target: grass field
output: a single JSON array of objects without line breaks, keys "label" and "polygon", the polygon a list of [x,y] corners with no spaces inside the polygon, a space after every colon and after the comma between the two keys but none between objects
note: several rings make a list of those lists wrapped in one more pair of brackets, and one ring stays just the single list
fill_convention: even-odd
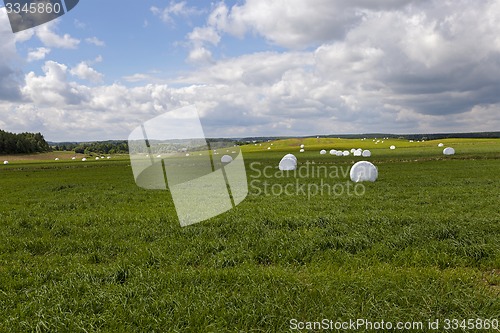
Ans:
[{"label": "grass field", "polygon": [[[353,320],[364,318],[376,322],[422,322],[425,327],[411,332],[437,332],[427,328],[428,320],[440,320],[440,332],[444,332],[445,319],[500,319],[500,140],[450,139],[439,141],[456,149],[457,155],[445,157],[435,141],[413,142],[389,140],[376,144],[372,140],[316,139],[294,139],[243,147],[249,182],[253,181],[249,196],[235,209],[204,222],[184,228],[180,228],[169,191],[146,191],[135,185],[128,159],[123,155],[104,161],[71,161],[72,153],[56,162],[53,155],[39,155],[35,158],[10,156],[8,165],[0,165],[0,332],[290,332],[290,321]],[[327,193],[267,195],[262,191],[264,180],[277,189],[288,184],[349,184],[348,179],[310,175],[304,179],[293,173],[267,179],[262,171],[267,167],[276,167],[284,153],[295,153],[301,166],[308,165],[347,168],[361,158],[320,155],[319,149],[371,149],[373,155],[369,159],[380,169],[378,182],[364,184],[364,195],[331,195]],[[458,329],[449,332],[499,332],[494,329]],[[306,144],[306,153],[298,153],[300,143]]]}]

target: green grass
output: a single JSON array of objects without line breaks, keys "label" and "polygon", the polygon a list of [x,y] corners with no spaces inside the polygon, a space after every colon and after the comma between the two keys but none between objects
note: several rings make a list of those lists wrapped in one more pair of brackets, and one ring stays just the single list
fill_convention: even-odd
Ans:
[{"label": "green grass", "polygon": [[[447,146],[453,146],[458,154],[445,158],[436,142],[410,143],[398,140],[385,140],[383,148],[369,141],[329,139],[306,139],[306,153],[298,154],[299,139],[274,142],[271,150],[251,145],[244,148],[249,180],[258,180],[246,200],[234,209],[210,220],[185,228],[179,226],[169,191],[149,191],[136,187],[128,160],[119,158],[108,161],[14,161],[0,170],[0,332],[288,332],[290,319],[295,318],[302,321],[366,319],[377,321],[427,321],[431,319],[499,318],[500,308],[500,194],[500,140],[441,140]],[[365,184],[364,196],[294,195],[268,196],[255,194],[265,179],[254,170],[276,165],[285,152],[297,152],[300,167],[313,160],[316,166],[347,168],[360,158],[320,156],[319,149],[348,149],[357,147],[373,149],[372,161],[380,169],[378,182]],[[311,177],[304,179],[291,174],[267,180],[270,185],[296,183],[319,184],[346,184],[346,178]],[[392,143],[398,147],[394,152],[388,149]]]}]

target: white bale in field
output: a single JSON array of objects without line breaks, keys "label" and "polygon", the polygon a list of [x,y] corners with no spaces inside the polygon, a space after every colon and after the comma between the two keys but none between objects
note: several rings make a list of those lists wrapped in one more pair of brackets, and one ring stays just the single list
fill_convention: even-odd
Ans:
[{"label": "white bale in field", "polygon": [[107,159],[111,159],[111,156],[108,156]]},{"label": "white bale in field", "polygon": [[55,161],[59,161],[60,159],[59,158],[55,158]]},{"label": "white bale in field", "polygon": [[72,160],[76,160],[76,157],[72,157]]},{"label": "white bale in field", "polygon": [[303,153],[305,150],[304,149],[300,149],[300,153]]},{"label": "white bale in field", "polygon": [[368,181],[373,182],[377,180],[378,176],[378,171],[376,167],[371,162],[365,161],[359,161],[352,166],[350,172],[350,177],[353,182],[359,182]]},{"label": "white bale in field", "polygon": [[266,148],[269,150],[272,148],[270,147]]},{"label": "white bale in field", "polygon": [[304,144],[301,144],[300,147],[302,149],[306,148],[305,147]]},{"label": "white bale in field", "polygon": [[354,153],[356,149],[354,148],[353,147],[350,151],[351,155],[352,154]]},{"label": "white bale in field", "polygon": [[229,155],[225,155],[221,157],[221,162],[224,163],[229,163],[233,161],[233,158]]},{"label": "white bale in field", "polygon": [[5,165],[9,164],[9,161],[4,161],[3,164]]},{"label": "white bale in field", "polygon": [[289,158],[294,159],[297,164],[297,160],[296,156],[290,153],[288,154],[287,154],[281,159]]},{"label": "white bale in field", "polygon": [[99,160],[101,158],[97,157],[96,156],[95,160]]},{"label": "white bale in field", "polygon": [[345,156],[349,156],[350,154],[350,152],[346,150],[347,151],[343,151],[342,155]]},{"label": "white bale in field", "polygon": [[320,151],[321,156],[322,155],[324,155],[328,152],[327,151],[323,149],[323,150]]},{"label": "white bale in field", "polygon": [[340,156],[338,157],[343,156],[343,152],[341,151],[337,151],[336,154],[336,156]]},{"label": "white bale in field", "polygon": [[279,170],[284,171],[288,171],[295,170],[297,166],[297,161],[290,157],[286,158],[285,157],[281,159],[279,163]]},{"label": "white bale in field", "polygon": [[188,153],[187,152],[185,156],[188,157],[191,155]]},{"label": "white bale in field", "polygon": [[396,146],[392,145],[390,147],[391,150],[395,150],[396,148]]},{"label": "white bale in field", "polygon": [[369,150],[365,150],[362,152],[362,156],[365,157],[371,157],[371,151]]},{"label": "white bale in field", "polygon": [[328,152],[332,155],[336,155],[337,151],[338,150],[333,149]]},{"label": "white bale in field", "polygon": [[354,156],[358,157],[361,156],[362,156],[362,150],[358,150],[360,149],[354,151]]},{"label": "white bale in field", "polygon": [[84,162],[88,160],[86,158],[82,158],[83,163]]},{"label": "white bale in field", "polygon": [[440,143],[439,142],[438,147],[442,147],[445,145],[442,143]]},{"label": "white bale in field", "polygon": [[455,153],[455,152],[454,148],[448,147],[444,149],[443,152],[444,155],[454,155]]}]

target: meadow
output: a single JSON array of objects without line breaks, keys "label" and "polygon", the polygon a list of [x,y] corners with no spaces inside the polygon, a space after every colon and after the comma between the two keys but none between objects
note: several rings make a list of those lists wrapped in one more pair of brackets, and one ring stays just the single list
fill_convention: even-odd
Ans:
[{"label": "meadow", "polygon": [[[500,320],[500,139],[451,139],[411,143],[393,139],[377,144],[371,140],[323,139],[310,138],[281,140],[243,147],[249,182],[254,181],[248,197],[234,209],[202,223],[180,228],[169,191],[140,189],[135,183],[127,156],[117,156],[105,161],[71,161],[71,153],[61,153],[59,162],[50,153],[29,157],[9,156],[10,164],[0,166],[0,332],[293,332],[290,322],[343,321],[361,319],[390,322],[421,322],[425,325],[410,332],[433,332],[426,326],[429,321],[452,319]],[[363,195],[334,195],[323,193],[267,195],[260,190],[265,180],[277,188],[291,183],[322,184],[347,184],[349,179],[342,175],[335,179],[316,174],[305,178],[290,173],[268,178],[256,171],[276,166],[285,153],[294,153],[302,165],[348,168],[357,160],[366,159],[378,166],[379,178],[375,183],[364,183]],[[355,148],[372,149],[372,158],[320,156],[319,149],[345,149]],[[452,332],[495,332],[499,330],[456,327]],[[456,148],[457,155],[444,156],[438,142]],[[304,153],[297,152],[301,143],[307,145]],[[360,327],[356,332],[371,331]],[[394,143],[396,150],[387,149]]]}]

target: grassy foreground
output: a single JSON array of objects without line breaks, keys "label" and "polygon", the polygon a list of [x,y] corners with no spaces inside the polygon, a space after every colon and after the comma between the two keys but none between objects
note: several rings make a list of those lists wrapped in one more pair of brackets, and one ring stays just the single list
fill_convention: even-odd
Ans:
[{"label": "grassy foreground", "polygon": [[[500,140],[442,140],[457,150],[457,155],[445,158],[435,142],[411,143],[386,139],[383,146],[370,140],[307,139],[282,141],[244,147],[250,190],[248,198],[234,209],[210,220],[185,228],[179,226],[169,191],[145,191],[135,186],[128,159],[100,161],[13,161],[0,169],[0,332],[290,332],[290,321],[346,321],[364,318],[371,321],[422,322],[425,328],[411,331],[433,332],[426,327],[428,321],[439,319],[442,332],[445,319],[500,319]],[[379,181],[364,185],[363,195],[317,193],[313,190],[326,183],[345,190],[350,182],[341,174],[360,158],[318,155],[322,149],[369,148],[374,155],[369,159],[379,168]],[[273,172],[269,179],[263,171],[267,167],[276,167],[280,158],[287,152],[296,153],[300,166],[324,166],[340,175],[311,174],[306,177]],[[288,184],[303,184],[312,191],[287,195],[278,191]],[[494,332],[499,330],[459,329],[449,332]],[[297,146],[306,144],[306,152],[299,155]],[[387,149],[393,143],[397,150]],[[369,331],[361,327],[356,332]]]}]

